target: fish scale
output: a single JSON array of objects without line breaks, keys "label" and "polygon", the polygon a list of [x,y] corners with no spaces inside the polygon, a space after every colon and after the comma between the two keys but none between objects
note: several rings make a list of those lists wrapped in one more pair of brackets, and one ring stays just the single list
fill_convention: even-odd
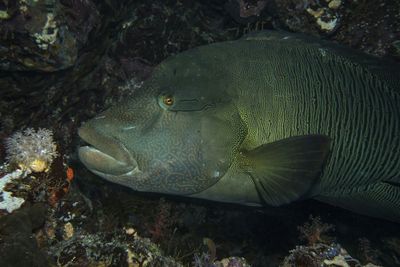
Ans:
[{"label": "fish scale", "polygon": [[[243,98],[255,105],[265,107],[263,101],[272,103],[273,108],[259,108],[261,113],[253,113],[253,118],[248,114],[244,116],[250,129],[258,129],[250,135],[251,141],[246,140],[255,146],[289,137],[295,135],[304,135],[312,133],[326,134],[333,139],[331,157],[324,170],[319,187],[315,192],[322,195],[341,189],[354,188],[358,186],[371,184],[393,177],[399,181],[400,173],[400,166],[399,155],[395,152],[399,147],[399,112],[400,102],[398,97],[393,97],[384,81],[380,81],[378,75],[370,72],[367,68],[346,61],[327,50],[322,58],[316,49],[294,48],[289,39],[266,44],[260,40],[257,45],[253,39],[246,48],[261,61],[276,63],[271,66],[267,65],[261,72],[250,64],[243,67],[248,71],[258,72],[263,84],[268,84],[268,89],[274,90],[271,100],[268,92],[263,85],[256,89],[248,90],[248,86],[239,81],[237,89]],[[268,129],[272,134],[265,135],[264,128],[254,118],[259,116],[270,119],[275,122],[273,129]],[[270,77],[271,73],[287,72],[290,79],[286,79],[283,84],[280,80]],[[379,187],[377,192],[367,188],[363,190],[371,190],[371,198],[375,194],[377,202],[386,198],[378,191],[385,187]],[[393,189],[393,194],[386,197],[390,202],[395,199],[399,202],[399,193],[397,189]],[[281,58],[273,58],[270,54],[256,53],[259,51],[275,51]],[[242,113],[249,113],[248,106],[244,103],[237,106],[244,106]],[[304,64],[307,68],[292,63],[293,58]],[[289,100],[296,96],[296,105]],[[287,48],[288,53],[279,53]],[[246,44],[239,44],[243,48]]]},{"label": "fish scale", "polygon": [[[253,118],[249,115],[244,116],[250,129],[257,129],[250,138],[255,146],[296,135],[315,133],[326,134],[334,140],[332,156],[330,162],[326,167],[321,189],[327,190],[338,185],[344,186],[355,186],[360,183],[373,182],[381,179],[387,170],[392,170],[391,175],[399,175],[399,164],[394,165],[394,161],[382,160],[389,157],[391,148],[399,146],[398,138],[393,139],[395,132],[400,130],[395,117],[400,112],[394,108],[394,103],[384,103],[382,99],[387,99],[387,95],[383,95],[382,88],[386,86],[369,75],[365,80],[360,79],[365,76],[364,69],[345,62],[339,65],[333,59],[329,65],[321,59],[316,60],[317,54],[308,65],[310,68],[306,69],[298,66],[294,68],[288,68],[285,62],[290,62],[290,58],[277,58],[269,60],[280,64],[262,69],[264,73],[287,72],[291,79],[282,85],[279,81],[261,73],[259,77],[265,78],[260,84],[268,84],[276,93],[269,99],[269,92],[261,85],[256,93],[254,87],[248,91],[249,86],[243,86],[243,82],[237,81],[243,99],[250,99],[251,104],[260,106],[260,113],[252,113]],[[276,122],[269,140],[265,139],[265,127],[256,120],[257,117],[270,118]],[[300,48],[292,58],[309,60],[314,51],[309,51]],[[290,46],[289,40],[285,40],[286,43],[264,45],[261,41],[257,49],[264,51],[277,50],[273,45]],[[372,177],[366,176],[367,180],[354,179],[359,173],[369,168]],[[285,99],[282,95],[289,96],[291,100],[295,94],[298,105],[294,105],[290,100]],[[273,108],[265,108],[265,102],[279,103]],[[243,67],[249,71],[261,72],[253,69],[253,63]],[[262,56],[254,51],[254,44],[250,44],[250,49],[262,60]],[[307,80],[306,87],[299,87],[302,79]],[[313,107],[310,94],[314,95],[317,100]],[[335,72],[339,73],[340,80],[333,75],[326,75]],[[372,147],[377,149],[374,153],[367,153]],[[390,146],[383,146],[388,143],[389,136],[392,140]],[[352,98],[346,97],[347,93],[353,94]],[[400,104],[395,98],[392,102]],[[337,70],[337,66],[346,68]],[[328,51],[324,57],[330,56]],[[245,108],[247,104],[239,105]],[[243,113],[250,112],[244,109]],[[319,108],[325,108],[322,112]]]},{"label": "fish scale", "polygon": [[[400,78],[398,65],[314,38],[279,32],[261,32],[236,40],[198,47],[169,58],[156,67],[151,78],[143,84],[141,94],[105,112],[105,116],[81,127],[80,136],[98,148],[81,148],[80,157],[87,167],[104,178],[141,191],[166,193],[248,205],[266,205],[279,206],[306,198],[312,198],[358,212],[400,222]],[[115,170],[118,163],[126,169],[136,167],[122,176]],[[102,159],[106,169],[95,160]],[[111,144],[101,144],[101,140],[108,140]],[[164,96],[172,103],[166,104]],[[124,122],[118,114],[124,114]],[[117,130],[120,123],[123,130]],[[116,151],[124,147],[126,151]],[[129,133],[125,130],[129,126]]]}]

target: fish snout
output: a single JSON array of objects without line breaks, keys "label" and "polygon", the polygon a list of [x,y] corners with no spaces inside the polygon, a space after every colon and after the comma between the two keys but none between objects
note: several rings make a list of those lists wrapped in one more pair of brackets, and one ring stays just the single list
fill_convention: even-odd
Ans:
[{"label": "fish snout", "polygon": [[134,164],[120,161],[109,155],[93,147],[87,146],[83,146],[85,147],[80,147],[78,153],[79,157],[82,162],[88,169],[105,174],[120,175],[125,174],[131,171],[137,167],[136,163]]},{"label": "fish snout", "polygon": [[86,123],[79,128],[78,133],[83,140],[89,144],[79,148],[78,153],[79,158],[87,168],[98,173],[114,175],[121,175],[130,172],[138,167],[136,160],[131,155],[127,148],[118,140],[101,132],[100,130],[94,127],[90,123]]}]

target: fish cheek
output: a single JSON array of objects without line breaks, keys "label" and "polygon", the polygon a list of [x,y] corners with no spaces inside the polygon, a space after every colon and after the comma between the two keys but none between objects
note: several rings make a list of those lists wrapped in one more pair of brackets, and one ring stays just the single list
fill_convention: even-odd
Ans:
[{"label": "fish cheek", "polygon": [[235,154],[243,139],[242,131],[236,121],[229,121],[218,118],[212,117],[203,120],[201,132],[202,142],[201,152],[202,151],[203,166],[205,167],[208,174],[212,179],[219,179],[225,174],[231,165]]},{"label": "fish cheek", "polygon": [[[147,180],[142,191],[146,191],[182,195],[192,194],[206,189],[216,183],[226,171],[228,166],[225,160],[215,161],[216,158],[210,156],[214,152],[209,149],[211,145],[217,145],[211,140],[205,140],[202,135],[204,123],[201,118],[185,113],[180,117],[174,117],[178,124],[170,123],[168,127],[163,126],[155,131],[159,134],[158,138],[153,138],[152,141],[157,140],[157,145],[153,143],[152,148],[147,151],[151,151],[152,156],[149,155],[150,161],[147,166],[146,171]],[[195,121],[200,123],[192,123],[195,117]]]},{"label": "fish cheek", "polygon": [[182,140],[185,140],[185,148],[182,158],[185,163],[182,167],[187,169],[187,180],[186,184],[190,183],[194,186],[192,191],[188,192],[190,194],[202,191],[212,186],[217,182],[225,175],[232,164],[234,158],[245,136],[245,131],[243,123],[238,113],[231,109],[224,110],[220,109],[204,112],[200,112],[195,124],[191,122],[190,129],[192,129],[191,135],[183,136]]},{"label": "fish cheek", "polygon": [[154,160],[151,165],[149,176],[154,181],[149,191],[180,195],[186,195],[201,191],[209,186],[209,181],[202,171],[198,156],[194,155],[191,151],[185,151],[188,152],[183,154],[177,153],[171,153],[163,160]]},{"label": "fish cheek", "polygon": [[173,112],[165,111],[161,117],[155,122],[151,123],[152,127],[146,127],[146,131],[140,131],[141,138],[134,139],[141,142],[131,147],[139,153],[133,156],[138,160],[139,167],[143,173],[142,179],[134,179],[138,190],[143,191],[182,195],[193,194],[204,190],[215,184],[227,171],[231,165],[234,152],[242,138],[237,132],[239,128],[233,122],[220,117],[214,112]]}]

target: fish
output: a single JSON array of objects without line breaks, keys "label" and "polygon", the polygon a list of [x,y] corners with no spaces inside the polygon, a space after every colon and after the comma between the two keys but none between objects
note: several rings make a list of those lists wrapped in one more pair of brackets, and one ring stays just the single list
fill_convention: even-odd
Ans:
[{"label": "fish", "polygon": [[331,42],[299,34],[276,31],[264,31],[247,35],[237,40],[221,42],[197,47],[169,57],[155,67],[151,76],[133,96],[104,111],[81,126],[77,132],[86,144],[79,147],[78,154],[81,162],[93,173],[111,182],[125,186],[137,191],[159,193],[253,206],[281,206],[306,199],[313,199],[369,216],[400,222],[400,64],[388,60],[374,57]]}]

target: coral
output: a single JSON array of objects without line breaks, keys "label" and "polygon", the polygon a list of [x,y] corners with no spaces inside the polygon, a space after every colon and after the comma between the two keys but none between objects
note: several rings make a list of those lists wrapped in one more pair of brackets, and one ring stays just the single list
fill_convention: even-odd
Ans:
[{"label": "coral", "polygon": [[61,240],[59,243],[52,244],[49,251],[51,256],[55,257],[59,266],[65,266],[69,264],[76,266],[126,266],[135,267],[139,266],[144,267],[166,266],[171,267],[182,267],[182,264],[169,257],[164,255],[163,251],[155,244],[151,242],[149,238],[143,238],[137,235],[130,235],[124,231],[116,231],[112,233],[103,233],[91,234],[78,227],[76,230],[78,232],[67,239]]},{"label": "coral", "polygon": [[172,234],[173,229],[173,225],[176,224],[177,218],[173,215],[171,211],[172,207],[171,203],[167,202],[163,199],[161,198],[158,205],[158,211],[155,217],[155,219],[154,224],[150,226],[149,232],[151,235],[151,240],[156,243],[161,241],[164,239],[168,239]]},{"label": "coral", "polygon": [[207,246],[209,254],[209,257],[211,261],[214,261],[216,257],[216,246],[214,242],[214,241],[209,238],[203,238],[203,244]]},{"label": "coral", "polygon": [[309,7],[305,10],[315,18],[317,23],[321,30],[328,32],[334,31],[337,27],[337,25],[339,14],[335,12],[342,4],[341,0],[328,0],[326,1],[328,6],[329,7],[319,7],[316,9]]},{"label": "coral", "polygon": [[39,172],[48,171],[51,164],[54,159],[58,155],[56,149],[57,147],[53,140],[53,134],[51,130],[40,128],[36,131],[30,127],[25,130],[16,132],[10,137],[6,139],[5,143],[7,155],[7,159],[10,164],[16,165],[21,169],[30,172]]},{"label": "coral", "polygon": [[394,264],[392,265],[400,266],[400,238],[394,237],[387,237],[382,239],[384,244],[385,250],[389,252]]},{"label": "coral", "polygon": [[338,266],[345,267],[349,267],[351,266],[347,263],[345,257],[341,255],[337,256],[334,259],[330,260],[324,260],[324,264],[328,265],[329,266]]},{"label": "coral", "polygon": [[71,239],[73,237],[74,233],[74,227],[72,223],[71,222],[67,222],[64,226],[64,227],[63,231],[64,229],[63,238],[66,240]]},{"label": "coral", "polygon": [[372,249],[371,242],[366,238],[360,238],[359,240],[358,238],[359,246],[359,253],[361,257],[361,259],[365,261],[366,262],[374,263],[376,264],[380,263],[378,259],[381,253],[380,251],[373,248]]},{"label": "coral", "polygon": [[[384,238],[383,240],[385,244],[388,249],[393,251],[399,258],[400,256],[400,239],[395,237],[391,237],[387,238]],[[397,262],[400,264],[400,261]]]},{"label": "coral", "polygon": [[0,210],[6,210],[10,213],[15,210],[20,208],[21,206],[25,201],[23,198],[16,197],[12,196],[12,193],[10,192],[5,191],[5,189],[6,185],[16,179],[23,177],[25,173],[21,170],[17,170],[0,178]]},{"label": "coral", "polygon": [[226,258],[218,262],[217,261],[217,266],[226,267],[250,267],[250,266],[244,258],[238,257],[228,257],[230,258]]},{"label": "coral", "polygon": [[194,256],[193,266],[196,267],[248,267],[250,266],[244,258],[238,257],[233,257],[225,258],[219,261],[214,261],[210,260],[210,256],[206,253],[199,254],[195,253]]},{"label": "coral", "polygon": [[210,255],[208,253],[204,253],[200,254],[196,253],[194,254],[193,263],[194,267],[216,267],[210,259]]},{"label": "coral", "polygon": [[298,227],[298,229],[300,233],[300,237],[303,239],[307,240],[309,245],[313,245],[317,243],[329,243],[332,241],[330,237],[325,234],[328,232],[334,230],[334,226],[330,224],[327,224],[322,222],[320,217],[314,217],[310,214],[309,221]]},{"label": "coral", "polygon": [[355,266],[362,267],[362,266],[366,267],[377,266],[370,263],[366,265],[362,265],[358,260],[354,258],[344,249],[338,244],[333,244],[335,243],[329,245],[321,243],[318,243],[311,246],[298,246],[294,249],[290,251],[290,255],[286,257],[280,266],[283,267],[320,267],[337,266],[346,267]]},{"label": "coral", "polygon": [[193,261],[192,263],[194,267],[248,267],[250,266],[245,259],[241,257],[237,257],[233,256],[234,257],[225,258],[221,260],[216,260],[216,246],[214,242],[209,238],[203,238],[203,244],[207,246],[208,251],[200,253],[194,253],[193,257]]},{"label": "coral", "polygon": [[35,37],[35,41],[40,48],[44,50],[48,49],[48,45],[52,45],[56,42],[57,38],[58,30],[56,21],[54,19],[54,14],[48,12],[47,16],[47,20],[45,25],[43,28],[41,33],[35,33],[34,36]]}]

